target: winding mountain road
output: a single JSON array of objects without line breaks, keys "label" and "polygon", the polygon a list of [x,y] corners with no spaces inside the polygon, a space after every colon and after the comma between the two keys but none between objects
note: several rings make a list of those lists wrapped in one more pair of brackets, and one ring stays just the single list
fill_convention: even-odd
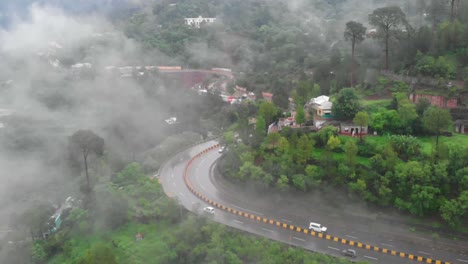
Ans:
[{"label": "winding mountain road", "polygon": [[[213,220],[226,225],[268,238],[310,250],[330,255],[341,256],[341,251],[350,247],[357,251],[357,259],[374,263],[436,263],[444,264],[451,263],[464,264],[468,263],[468,243],[464,241],[456,241],[442,238],[432,235],[411,231],[411,226],[398,222],[392,221],[393,217],[374,212],[365,206],[348,201],[346,195],[332,194],[326,192],[310,194],[259,193],[252,188],[242,188],[224,180],[216,169],[216,163],[222,155],[216,151],[218,142],[214,140],[197,145],[174,156],[161,168],[159,179],[167,195],[178,199],[188,210],[201,213],[203,207],[210,205],[216,208]],[[306,228],[310,221],[321,223],[329,228],[327,235],[309,232]]]}]

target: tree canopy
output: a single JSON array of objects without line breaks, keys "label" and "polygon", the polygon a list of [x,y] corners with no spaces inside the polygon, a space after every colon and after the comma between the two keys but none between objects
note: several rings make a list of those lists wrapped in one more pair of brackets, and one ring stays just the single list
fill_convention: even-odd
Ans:
[{"label": "tree canopy", "polygon": [[364,40],[364,36],[366,32],[366,27],[365,27],[360,23],[354,21],[350,21],[346,23],[346,26],[344,36],[345,40],[350,41],[351,43],[352,53],[351,64],[352,62],[351,71],[351,87],[355,86],[354,85],[355,72],[355,64],[354,66],[355,60],[355,45],[360,43]]},{"label": "tree canopy", "polygon": [[390,43],[389,41],[394,29],[399,29],[400,26],[407,26],[406,16],[403,12],[400,7],[394,6],[387,7],[379,8],[375,9],[372,14],[369,15],[369,22],[371,25],[376,26],[378,31],[382,33],[377,35],[384,40],[385,48],[385,69],[388,70],[389,68],[389,55]]},{"label": "tree canopy", "polygon": [[343,88],[337,95],[336,99],[333,103],[332,110],[333,114],[340,118],[348,119],[352,119],[355,115],[355,114],[361,110],[360,100],[354,88]]},{"label": "tree canopy", "polygon": [[429,107],[424,113],[423,119],[423,123],[426,129],[430,132],[436,135],[436,149],[438,149],[439,143],[439,137],[441,133],[447,130],[450,125],[452,125],[452,118],[448,110],[437,107]]},{"label": "tree canopy", "polygon": [[97,155],[102,155],[104,150],[104,139],[100,137],[90,130],[77,130],[70,138],[70,150],[74,151],[78,150],[81,154],[83,158],[84,165],[87,185],[87,190],[90,191],[91,189],[88,168],[88,158],[89,154],[93,153]]}]

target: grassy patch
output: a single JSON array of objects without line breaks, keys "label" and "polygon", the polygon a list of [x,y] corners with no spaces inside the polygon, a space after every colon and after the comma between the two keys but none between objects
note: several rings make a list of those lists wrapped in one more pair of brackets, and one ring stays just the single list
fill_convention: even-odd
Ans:
[{"label": "grassy patch", "polygon": [[391,99],[379,99],[377,100],[364,100],[363,99],[362,104],[364,107],[375,106],[387,106],[391,103]]},{"label": "grassy patch", "polygon": [[[325,149],[315,148],[312,155],[314,160],[320,160],[322,156],[322,153],[326,150],[323,150]],[[370,165],[370,161],[369,159],[365,157],[357,156],[356,159],[357,163],[365,166],[369,166]],[[345,153],[339,153],[333,152],[333,159],[336,161],[343,161],[345,158]]]},{"label": "grassy patch", "polygon": [[[76,235],[69,242],[70,253],[60,255],[49,261],[50,264],[71,264],[85,254],[88,249],[99,243],[103,244],[114,252],[118,263],[144,264],[149,263],[241,263],[241,259],[251,263],[286,263],[286,260],[290,260],[294,263],[299,263],[303,261],[307,263],[350,263],[349,260],[310,252],[299,248],[291,247],[278,242],[236,231],[218,224],[197,220],[193,217],[189,217],[180,224],[172,225],[165,222],[155,222],[147,224],[130,223],[119,229],[110,233],[97,234],[90,236]],[[140,242],[135,239],[135,234],[139,232],[145,236]],[[220,262],[213,262],[216,258]]]},{"label": "grassy patch", "polygon": [[[448,145],[460,145],[464,146],[468,145],[468,135],[455,134],[451,137],[445,137],[443,136],[439,137],[440,143],[444,143]],[[421,150],[422,154],[427,155],[431,155],[435,146],[436,137],[417,137],[421,145]],[[385,146],[389,140],[389,135],[383,135],[381,136],[368,136],[364,139],[371,144],[374,144],[379,147]],[[368,157],[357,156],[357,163],[366,166],[370,166],[370,161]],[[322,155],[325,150],[319,148],[315,148],[313,154],[313,159],[320,160]],[[333,157],[337,162],[341,161],[345,159],[345,153],[337,153],[333,152]],[[339,136],[342,143],[342,147],[346,142],[346,141],[352,139],[347,136]]]},{"label": "grassy patch", "polygon": [[[463,145],[465,146],[468,145],[468,135],[455,134],[451,137],[447,137],[443,136],[439,137],[440,142],[442,142],[446,144]],[[435,146],[435,142],[436,138],[435,137],[418,137],[418,139],[421,144],[421,150],[423,154],[430,155],[432,151]],[[366,141],[367,140],[381,146],[386,145],[390,136],[384,135],[382,136],[370,136],[366,137]]]},{"label": "grassy patch", "polygon": [[370,113],[378,111],[379,108],[386,108],[390,105],[391,101],[391,99],[380,99],[378,100],[364,100],[363,99],[362,104],[367,112],[371,112]]},{"label": "grassy patch", "polygon": [[[61,264],[74,263],[69,259],[76,259],[83,255],[94,245],[101,243],[113,249],[119,263],[148,263],[149,260],[154,263],[162,263],[160,257],[166,257],[167,252],[170,252],[167,246],[166,239],[169,235],[171,231],[171,226],[165,222],[157,222],[146,225],[132,222],[122,228],[112,232],[106,233],[97,232],[89,236],[78,234],[74,234],[71,239],[67,242],[67,247],[71,249],[68,255],[59,255],[48,262],[51,264]],[[135,241],[135,235],[139,232],[144,235],[144,239],[140,241]]]}]

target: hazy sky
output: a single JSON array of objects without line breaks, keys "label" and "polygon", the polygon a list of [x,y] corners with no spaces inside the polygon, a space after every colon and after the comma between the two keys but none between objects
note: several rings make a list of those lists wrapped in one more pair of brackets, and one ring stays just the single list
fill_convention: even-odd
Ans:
[{"label": "hazy sky", "polygon": [[[159,104],[148,97],[141,86],[131,78],[123,79],[113,77],[104,71],[105,66],[114,65],[119,66],[134,65],[138,62],[151,63],[151,55],[156,62],[162,55],[156,53],[144,54],[137,43],[127,38],[102,18],[95,16],[71,16],[56,8],[33,5],[28,17],[16,19],[8,29],[0,29],[0,84],[12,79],[12,85],[0,86],[0,109],[11,109],[14,114],[1,121],[5,126],[0,131],[0,231],[8,225],[12,213],[19,214],[35,200],[43,200],[57,203],[78,190],[77,177],[73,177],[66,166],[67,137],[79,129],[91,129],[106,139],[106,144],[112,153],[122,153],[131,149],[126,141],[131,137],[133,143],[144,140],[157,138],[161,130],[161,120],[168,117]],[[84,77],[79,74],[80,70],[72,70],[71,65],[85,62],[93,65]]]}]

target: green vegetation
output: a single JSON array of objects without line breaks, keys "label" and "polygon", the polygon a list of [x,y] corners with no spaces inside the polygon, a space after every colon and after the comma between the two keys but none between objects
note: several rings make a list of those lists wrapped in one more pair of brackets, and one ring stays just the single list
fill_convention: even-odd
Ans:
[{"label": "green vegetation", "polygon": [[[230,145],[220,165],[224,173],[234,181],[252,183],[262,189],[309,191],[330,186],[342,187],[361,196],[363,200],[383,207],[396,208],[420,217],[435,218],[459,230],[466,229],[468,214],[468,137],[460,135],[445,137],[452,125],[450,112],[432,106],[428,100],[421,100],[415,104],[409,100],[409,93],[425,90],[431,93],[460,98],[459,103],[468,105],[463,99],[468,89],[468,5],[451,5],[445,0],[423,1],[406,0],[404,7],[388,6],[369,11],[366,23],[375,28],[367,32],[362,23],[341,20],[350,10],[343,10],[343,1],[296,1],[294,8],[286,1],[220,0],[161,0],[146,3],[119,16],[114,14],[114,25],[144,47],[145,58],[131,58],[132,64],[179,65],[185,68],[227,67],[233,70],[237,78],[226,85],[231,93],[238,84],[261,97],[261,92],[273,92],[273,102],[248,103],[226,106],[215,92],[202,96],[172,89],[154,89],[156,85],[172,88],[171,83],[156,76],[139,78],[150,98],[165,98],[156,102],[178,116],[181,130],[216,133],[228,127],[235,127],[239,137],[232,131],[226,133],[225,141]],[[124,162],[107,157],[101,140],[97,135],[79,132],[70,139],[71,168],[81,172],[83,163],[87,182],[81,191],[85,196],[83,206],[73,209],[63,222],[63,227],[46,239],[39,238],[46,229],[43,223],[50,214],[46,205],[40,205],[24,214],[18,224],[32,236],[31,256],[36,263],[188,263],[338,263],[347,261],[310,253],[266,240],[242,234],[195,216],[181,208],[177,201],[166,197],[158,183],[147,178],[143,172],[153,171],[172,152],[162,148],[146,154],[142,170],[136,162],[123,167]],[[297,124],[302,125],[314,119],[312,111],[306,112],[303,107],[312,98],[323,94],[331,96],[333,103],[332,115],[342,121],[353,122],[360,127],[367,126],[379,136],[365,136],[360,140],[339,135],[337,127],[326,126],[317,132],[285,127],[278,133],[267,133],[268,126],[295,109]],[[112,175],[111,180],[102,176],[96,184],[90,178],[87,163],[93,161],[87,154],[98,155],[101,163],[120,163],[106,168]],[[194,29],[184,25],[184,17],[217,17],[216,21]],[[127,145],[128,156],[133,156],[151,142],[146,134],[143,141]],[[114,130],[131,131],[122,139],[133,143],[133,132],[141,128],[124,125]],[[175,140],[181,146],[200,135],[189,134],[185,139]],[[378,100],[361,101],[360,95],[375,96]],[[173,103],[184,97],[191,99],[178,105]],[[134,241],[137,233],[143,234],[145,239]],[[294,97],[294,108],[288,99]],[[315,17],[319,13],[328,15]]]},{"label": "green vegetation", "polygon": [[[252,183],[262,189],[275,188],[281,190],[295,189],[299,191],[310,191],[328,186],[345,186],[350,191],[361,195],[364,200],[386,207],[394,207],[418,216],[436,216],[455,228],[460,228],[468,216],[468,204],[466,187],[468,164],[468,135],[441,136],[452,124],[448,111],[435,107],[430,107],[423,99],[419,105],[412,104],[404,95],[397,93],[390,104],[385,108],[381,108],[370,117],[366,111],[357,112],[354,117],[355,125],[362,127],[369,125],[378,132],[381,136],[367,136],[358,141],[353,137],[340,136],[336,127],[327,126],[314,133],[292,128],[285,128],[279,133],[263,134],[253,146],[245,135],[251,134],[253,127],[244,127],[239,131],[242,141],[247,143],[231,148],[220,164],[224,173],[232,180]],[[335,103],[342,101],[344,107],[343,114],[360,108],[361,103],[352,89],[342,89]]]},{"label": "green vegetation", "polygon": [[[125,198],[130,203],[130,207],[116,207],[119,213],[100,215],[95,208],[74,208],[64,223],[64,228],[44,240],[35,240],[33,248],[33,257],[37,263],[63,264],[126,263],[146,263],[150,260],[155,263],[319,263],[351,263],[343,258],[336,258],[310,252],[237,231],[212,222],[206,217],[196,215],[187,211],[176,202],[164,194],[160,184],[143,174],[138,164],[134,163],[129,165],[116,176],[103,192]],[[96,195],[100,196],[101,190]]]}]

